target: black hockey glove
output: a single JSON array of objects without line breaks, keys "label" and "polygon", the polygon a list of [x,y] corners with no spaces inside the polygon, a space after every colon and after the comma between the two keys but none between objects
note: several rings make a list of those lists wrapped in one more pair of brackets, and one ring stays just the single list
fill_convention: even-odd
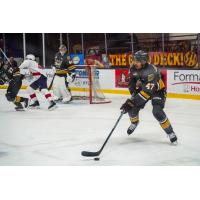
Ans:
[{"label": "black hockey glove", "polygon": [[120,111],[121,109],[124,113],[124,114],[128,112],[130,110],[135,106],[134,101],[130,99],[127,99],[125,103],[121,106]]}]

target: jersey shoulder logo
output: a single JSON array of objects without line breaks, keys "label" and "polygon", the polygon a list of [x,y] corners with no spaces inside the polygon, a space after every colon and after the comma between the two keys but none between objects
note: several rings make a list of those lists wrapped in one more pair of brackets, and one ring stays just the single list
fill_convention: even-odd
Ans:
[{"label": "jersey shoulder logo", "polygon": [[153,75],[155,74],[149,74],[147,78],[148,79],[148,83],[149,82],[153,81],[155,76]]}]

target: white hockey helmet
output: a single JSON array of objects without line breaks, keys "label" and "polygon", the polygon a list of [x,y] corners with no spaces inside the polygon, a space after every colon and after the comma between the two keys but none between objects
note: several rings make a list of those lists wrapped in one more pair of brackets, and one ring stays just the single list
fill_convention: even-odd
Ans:
[{"label": "white hockey helmet", "polygon": [[35,56],[32,54],[28,54],[26,57],[27,60],[30,60],[35,61]]},{"label": "white hockey helmet", "polygon": [[65,45],[61,44],[59,48],[60,53],[65,54],[67,51],[67,47]]}]

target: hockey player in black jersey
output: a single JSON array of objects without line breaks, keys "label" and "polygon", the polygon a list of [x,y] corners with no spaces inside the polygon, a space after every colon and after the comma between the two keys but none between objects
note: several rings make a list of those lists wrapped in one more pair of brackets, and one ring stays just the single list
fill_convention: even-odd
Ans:
[{"label": "hockey player in black jersey", "polygon": [[54,63],[55,69],[55,76],[53,82],[53,92],[56,99],[57,100],[62,100],[63,103],[67,103],[72,100],[71,92],[69,86],[68,87],[69,82],[73,82],[75,78],[75,67],[73,64],[73,62],[70,56],[66,53],[67,49],[65,45],[61,45],[59,49],[59,51],[55,56],[55,65]]},{"label": "hockey player in black jersey", "polygon": [[162,128],[166,133],[169,137],[171,143],[177,142],[177,137],[174,132],[171,124],[163,109],[164,109],[166,98],[166,92],[165,85],[162,79],[161,80],[161,75],[157,68],[153,65],[148,63],[148,54],[143,51],[139,51],[134,54],[134,65],[130,69],[130,75],[129,90],[131,94],[131,98],[126,100],[126,102],[122,105],[120,109],[129,114],[131,124],[127,131],[129,135],[133,133],[139,122],[139,111],[144,108],[146,103],[150,100],[152,104],[153,108],[152,112],[154,116],[159,123]]},{"label": "hockey player in black jersey", "polygon": [[[7,99],[9,102],[13,102],[16,107],[15,108],[16,111],[20,111],[24,110],[24,106],[25,108],[29,105],[28,104],[29,99],[27,98],[22,97],[18,95],[17,95],[21,87],[22,83],[23,75],[20,74],[19,69],[18,67],[12,67],[11,64],[2,64],[0,67],[0,85],[4,85],[7,81],[8,85],[8,87],[5,95]],[[24,105],[23,107],[22,103],[23,101]]]}]

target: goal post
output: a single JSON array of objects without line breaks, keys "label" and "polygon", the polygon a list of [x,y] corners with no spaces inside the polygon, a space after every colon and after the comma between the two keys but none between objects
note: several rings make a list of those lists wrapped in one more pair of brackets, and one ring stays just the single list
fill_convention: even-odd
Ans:
[{"label": "goal post", "polygon": [[77,69],[77,73],[76,77],[74,81],[70,86],[72,94],[73,99],[84,100],[88,100],[90,104],[100,104],[109,103],[112,101],[108,99],[107,99],[104,94],[101,87],[99,77],[99,69],[97,69],[97,66],[93,65],[76,65]]}]

